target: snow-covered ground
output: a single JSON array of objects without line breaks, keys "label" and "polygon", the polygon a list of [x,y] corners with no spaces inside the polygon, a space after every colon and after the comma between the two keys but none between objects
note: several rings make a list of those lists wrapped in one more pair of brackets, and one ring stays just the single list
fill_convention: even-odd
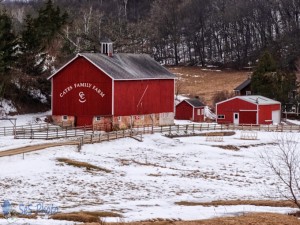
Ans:
[{"label": "snow-covered ground", "polygon": [[[208,218],[226,215],[234,215],[246,212],[274,212],[285,213],[293,210],[289,208],[259,207],[245,205],[239,206],[224,206],[214,207],[192,206],[181,206],[174,204],[179,201],[207,202],[215,200],[246,199],[266,199],[271,196],[276,197],[275,190],[277,181],[268,168],[261,163],[259,157],[262,152],[274,147],[273,143],[275,138],[275,133],[258,132],[258,140],[241,140],[239,130],[232,136],[224,136],[224,142],[206,142],[205,136],[189,137],[170,139],[159,134],[145,135],[143,143],[130,138],[96,144],[84,145],[80,153],[75,146],[56,147],[25,154],[25,159],[20,155],[0,158],[0,202],[8,200],[15,205],[17,211],[20,210],[17,205],[37,204],[52,205],[58,208],[60,212],[87,211],[110,211],[119,213],[123,215],[122,221],[142,220],[154,218],[170,218],[187,220]],[[67,158],[89,163],[113,171],[109,173],[78,168],[61,163],[55,160],[60,157]],[[16,224],[74,224],[67,222],[55,222],[51,220],[41,219],[34,221],[26,219],[17,219]],[[5,137],[0,137],[0,145],[9,148],[15,145],[19,145],[16,140]],[[221,149],[218,145],[234,145],[240,147],[239,151]],[[8,220],[2,219],[0,224],[7,224]],[[6,145],[7,141],[12,145]],[[296,134],[300,139],[300,134]]]}]

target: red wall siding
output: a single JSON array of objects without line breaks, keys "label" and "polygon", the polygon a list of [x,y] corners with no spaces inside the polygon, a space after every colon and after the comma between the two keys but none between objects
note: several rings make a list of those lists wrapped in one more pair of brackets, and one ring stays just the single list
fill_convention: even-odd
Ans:
[{"label": "red wall siding", "polygon": [[[198,108],[194,108],[194,120],[192,121],[197,122],[203,122],[204,120],[204,115],[201,115],[201,110],[205,108],[204,107],[200,107]],[[197,112],[199,108],[200,110],[200,115],[197,115]]]},{"label": "red wall siding", "polygon": [[[243,121],[249,121],[244,117],[247,117],[247,113],[245,112],[240,112],[240,110],[255,110],[257,109],[256,105],[242,100],[237,98],[218,104],[217,104],[216,108],[218,116],[219,115],[225,115],[225,119],[217,119],[217,122],[220,123],[233,123],[233,114],[234,112],[238,112],[243,115],[240,115],[240,124],[242,120]],[[251,115],[251,119],[253,117],[252,113]],[[251,112],[248,112],[249,116],[250,115],[249,113]]]},{"label": "red wall siding", "polygon": [[193,116],[193,107],[186,102],[187,101],[183,101],[177,105],[176,108],[176,112],[175,119],[184,120],[191,120]]},{"label": "red wall siding", "polygon": [[[111,115],[112,103],[112,79],[103,73],[84,58],[79,57],[64,68],[52,78],[53,80],[52,89],[53,87],[52,105],[53,115],[73,115],[80,118],[77,119],[77,125],[85,125],[91,124],[93,115]],[[80,93],[84,93],[84,103],[79,102],[80,98]],[[89,87],[75,87],[79,83],[84,83]],[[97,93],[97,90],[101,90],[100,94]],[[64,90],[66,90],[64,94]]]},{"label": "red wall siding", "polygon": [[272,122],[272,111],[280,110],[280,104],[275,104],[273,105],[260,105],[259,108],[259,124],[271,124]]},{"label": "red wall siding", "polygon": [[256,124],[257,116],[257,112],[251,111],[240,111],[239,114],[239,123],[242,124]]},{"label": "red wall siding", "polygon": [[170,112],[174,112],[174,80],[173,79],[169,80],[154,80],[120,81],[114,81],[114,116],[134,115],[149,114],[155,113]]}]

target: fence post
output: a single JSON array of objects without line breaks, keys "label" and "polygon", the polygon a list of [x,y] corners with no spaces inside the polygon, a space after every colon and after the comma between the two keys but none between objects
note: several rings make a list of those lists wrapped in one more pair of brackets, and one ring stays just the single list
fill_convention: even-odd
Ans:
[{"label": "fence post", "polygon": [[46,139],[48,139],[49,128],[48,130],[47,128],[47,134]]},{"label": "fence post", "polygon": [[56,133],[58,139],[58,128],[56,128]]},{"label": "fence post", "polygon": [[118,139],[118,132],[116,131],[115,130],[116,134],[116,139]]},{"label": "fence post", "polygon": [[194,132],[194,123],[193,125],[193,134]]},{"label": "fence post", "polygon": [[93,145],[93,134],[91,134],[91,142]]}]

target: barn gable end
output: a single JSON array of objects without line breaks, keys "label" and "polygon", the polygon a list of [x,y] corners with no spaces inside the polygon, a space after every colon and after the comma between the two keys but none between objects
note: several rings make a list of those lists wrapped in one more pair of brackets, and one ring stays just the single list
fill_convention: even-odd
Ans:
[{"label": "barn gable end", "polygon": [[180,102],[176,107],[176,116],[175,118],[179,120],[190,120],[196,122],[203,122],[204,120],[204,109],[205,105],[197,99],[196,98],[194,99],[186,99]]},{"label": "barn gable end", "polygon": [[172,124],[174,117],[174,84],[175,76],[147,55],[123,54],[116,54],[110,57],[106,55],[95,53],[83,53],[78,55],[50,77],[52,84],[52,108],[54,120],[61,120],[62,117],[72,118],[71,121],[76,125],[85,125],[110,123],[112,127],[121,123],[122,119],[130,122],[131,126],[134,119],[140,121],[145,115],[150,115],[150,120],[154,121],[151,117],[157,117],[158,124]]},{"label": "barn gable end", "polygon": [[246,124],[261,124],[280,123],[280,110],[281,106],[280,102],[262,96],[254,95],[252,96],[250,95],[248,96],[237,96],[218,103],[216,105],[217,122],[220,123]]}]

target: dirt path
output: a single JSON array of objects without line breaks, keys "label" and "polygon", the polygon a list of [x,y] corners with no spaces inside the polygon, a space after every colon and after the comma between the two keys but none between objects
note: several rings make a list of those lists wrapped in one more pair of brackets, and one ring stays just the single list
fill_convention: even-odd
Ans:
[{"label": "dirt path", "polygon": [[25,153],[34,151],[41,150],[47,148],[60,146],[67,145],[78,145],[78,141],[68,141],[66,142],[48,143],[36,145],[20,147],[21,148],[12,149],[0,152],[0,157],[9,156]]}]

